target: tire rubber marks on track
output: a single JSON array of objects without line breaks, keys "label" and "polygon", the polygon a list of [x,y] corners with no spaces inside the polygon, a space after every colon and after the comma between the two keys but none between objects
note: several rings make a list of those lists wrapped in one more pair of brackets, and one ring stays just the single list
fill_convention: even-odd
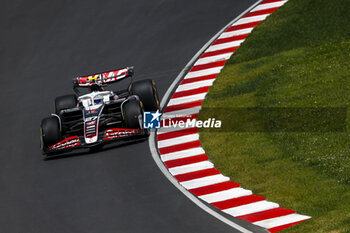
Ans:
[{"label": "tire rubber marks on track", "polygon": [[[263,197],[253,195],[252,191],[241,188],[239,184],[232,182],[229,177],[222,175],[209,160],[200,144],[197,128],[184,129],[178,128],[163,128],[157,131],[158,148],[161,159],[175,179],[186,189],[200,199],[216,207],[226,213],[233,216],[265,228],[272,232],[277,232],[305,220],[311,217],[297,214],[293,210],[283,209],[276,203],[268,201]],[[226,29],[203,53],[185,76],[175,91],[163,113],[163,119],[176,120],[189,118],[193,119],[197,117],[206,94],[228,59],[258,24],[286,2],[286,0],[265,0]]]}]

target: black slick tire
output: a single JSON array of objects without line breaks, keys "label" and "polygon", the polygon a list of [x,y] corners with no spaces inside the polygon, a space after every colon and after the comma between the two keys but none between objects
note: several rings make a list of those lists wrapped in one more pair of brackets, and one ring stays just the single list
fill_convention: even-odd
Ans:
[{"label": "black slick tire", "polygon": [[44,118],[41,122],[41,137],[43,145],[42,145],[44,149],[57,143],[61,140],[60,123],[58,117],[52,116]]},{"label": "black slick tire", "polygon": [[136,81],[131,84],[130,89],[131,93],[138,96],[143,104],[145,112],[146,111],[156,111],[160,109],[157,90],[156,87],[154,80],[149,79],[145,79],[145,80]]},{"label": "black slick tire", "polygon": [[140,124],[142,123],[143,111],[142,105],[140,101],[136,98],[130,98],[124,103],[122,107],[123,115],[125,123],[126,128],[131,129],[141,129],[142,126]]},{"label": "black slick tire", "polygon": [[77,106],[77,97],[75,94],[72,94],[68,95],[56,97],[55,102],[55,113],[58,114],[59,114],[61,110],[73,108]]}]

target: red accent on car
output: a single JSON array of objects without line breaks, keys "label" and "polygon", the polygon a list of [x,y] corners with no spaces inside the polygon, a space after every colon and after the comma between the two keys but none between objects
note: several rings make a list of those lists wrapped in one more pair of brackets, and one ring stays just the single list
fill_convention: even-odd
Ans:
[{"label": "red accent on car", "polygon": [[49,147],[51,149],[62,149],[76,146],[80,145],[80,142],[78,136],[73,136],[66,138],[55,144]]}]

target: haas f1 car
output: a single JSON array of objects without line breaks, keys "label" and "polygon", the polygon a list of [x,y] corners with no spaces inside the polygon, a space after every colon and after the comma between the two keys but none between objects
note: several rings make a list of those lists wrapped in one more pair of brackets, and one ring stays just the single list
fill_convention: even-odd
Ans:
[{"label": "haas f1 car", "polygon": [[[157,95],[157,90],[154,81],[149,79],[132,82],[133,67],[127,67],[127,68],[115,70],[98,74],[77,77],[73,79],[73,89],[76,94],[60,96],[55,99],[55,113],[41,120],[41,148],[44,155],[51,155],[70,151],[79,148],[95,148],[108,143],[123,139],[129,139],[135,136],[148,136],[148,129],[143,129],[143,111],[155,111],[159,110],[159,103]],[[104,89],[107,85],[129,77],[131,78],[130,84],[126,90],[115,91],[111,91]],[[87,88],[89,93],[81,96],[79,89]]]}]

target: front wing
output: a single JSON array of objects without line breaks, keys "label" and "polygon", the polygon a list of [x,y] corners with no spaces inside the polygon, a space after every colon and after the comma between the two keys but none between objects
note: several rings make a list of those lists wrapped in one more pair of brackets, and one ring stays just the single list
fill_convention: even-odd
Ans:
[{"label": "front wing", "polygon": [[135,136],[139,136],[146,135],[147,131],[144,129],[136,129],[116,128],[112,128],[105,131],[99,133],[99,138],[96,143],[89,144],[85,143],[84,136],[72,136],[68,137],[53,145],[43,149],[44,154],[58,153],[67,152],[75,149],[82,148],[90,148],[94,147],[98,145],[114,142],[118,140],[125,139]]}]

